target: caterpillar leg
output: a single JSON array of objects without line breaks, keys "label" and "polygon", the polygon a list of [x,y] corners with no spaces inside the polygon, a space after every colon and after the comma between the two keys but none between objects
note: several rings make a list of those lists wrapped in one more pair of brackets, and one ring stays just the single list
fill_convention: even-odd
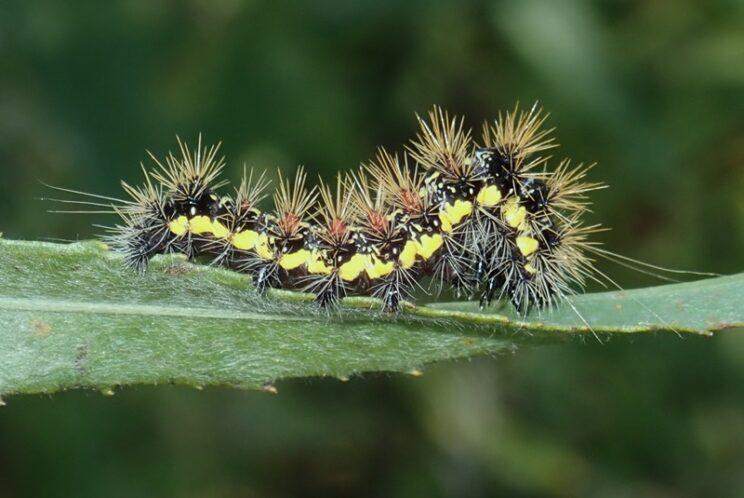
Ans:
[{"label": "caterpillar leg", "polygon": [[399,290],[396,288],[391,288],[385,295],[383,303],[383,311],[387,313],[396,313],[400,311],[400,302],[401,300]]},{"label": "caterpillar leg", "polygon": [[314,294],[316,303],[323,309],[330,309],[336,307],[342,298],[346,297],[347,293],[347,289],[345,283],[341,278],[338,272],[335,270],[327,274],[310,274],[301,279],[306,283],[302,288],[303,291]]},{"label": "caterpillar leg", "polygon": [[340,300],[339,294],[330,288],[326,288],[317,293],[316,297],[316,301],[322,309],[328,309],[332,308],[336,306]]},{"label": "caterpillar leg", "polygon": [[269,288],[276,288],[281,286],[281,284],[278,273],[278,267],[272,263],[255,266],[252,272],[254,284],[258,293],[261,295],[265,295]]},{"label": "caterpillar leg", "polygon": [[401,293],[400,286],[394,282],[386,282],[377,287],[375,291],[375,295],[382,300],[383,304],[382,311],[385,313],[396,313],[400,311]]},{"label": "caterpillar leg", "polygon": [[396,313],[400,311],[401,307],[401,301],[411,297],[414,286],[418,285],[416,278],[418,273],[411,269],[406,269],[401,267],[397,267],[388,275],[380,279],[372,288],[372,295],[382,300],[383,304],[383,312],[388,313]]},{"label": "caterpillar leg", "polygon": [[482,309],[491,305],[494,299],[500,298],[503,292],[505,281],[504,274],[500,271],[492,271],[494,272],[489,272],[480,295],[480,300],[479,304]]}]

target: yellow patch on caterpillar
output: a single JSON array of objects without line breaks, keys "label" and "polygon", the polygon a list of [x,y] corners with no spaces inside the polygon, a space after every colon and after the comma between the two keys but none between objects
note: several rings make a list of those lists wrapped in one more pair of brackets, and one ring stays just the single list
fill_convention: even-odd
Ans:
[{"label": "yellow patch on caterpillar", "polygon": [[259,233],[255,231],[251,230],[245,230],[232,235],[231,244],[236,248],[242,250],[249,250],[255,248],[259,240]]},{"label": "yellow patch on caterpillar", "polygon": [[445,233],[449,233],[453,230],[452,224],[449,217],[444,212],[440,212],[438,216],[440,221],[441,226],[441,230]]},{"label": "yellow patch on caterpillar", "polygon": [[255,250],[257,255],[263,259],[268,260],[272,260],[274,257],[273,251],[271,249],[269,244],[269,240],[266,234],[260,234],[255,244]]},{"label": "yellow patch on caterpillar", "polygon": [[330,266],[326,265],[325,261],[321,258],[319,254],[314,253],[308,263],[307,269],[309,273],[314,274],[328,274],[332,273],[332,269]]},{"label": "yellow patch on caterpillar", "polygon": [[443,244],[443,237],[439,234],[429,235],[425,235],[420,236],[419,241],[415,241],[416,247],[416,252],[425,260],[429,259]]},{"label": "yellow patch on caterpillar", "polygon": [[182,215],[173,220],[168,223],[169,230],[174,234],[180,237],[186,234],[189,230],[189,222],[187,217]]},{"label": "yellow patch on caterpillar", "polygon": [[494,185],[490,185],[481,189],[478,193],[476,199],[479,205],[486,207],[492,207],[498,204],[502,200],[502,196],[500,191],[498,187]]},{"label": "yellow patch on caterpillar", "polygon": [[229,238],[230,232],[228,228],[218,220],[212,220],[212,227],[211,231],[214,237],[222,239],[225,238]]},{"label": "yellow patch on caterpillar", "polygon": [[206,233],[212,233],[212,220],[207,216],[203,215],[199,215],[192,218],[188,220],[189,231],[194,234],[200,235]]},{"label": "yellow patch on caterpillar", "polygon": [[339,267],[339,275],[342,280],[347,281],[352,281],[359,277],[362,272],[368,267],[370,259],[370,255],[359,254],[355,254],[351,259]]},{"label": "yellow patch on caterpillar", "polygon": [[308,273],[329,275],[334,269],[327,265],[317,252],[313,254],[310,260],[307,264],[307,269]]},{"label": "yellow patch on caterpillar", "polygon": [[526,236],[518,236],[516,239],[516,243],[520,251],[524,256],[528,256],[535,252],[538,248],[539,244],[538,240],[534,238]]},{"label": "yellow patch on caterpillar", "polygon": [[409,269],[415,264],[417,252],[416,244],[412,241],[407,241],[403,249],[400,254],[398,259],[400,264],[403,269]]},{"label": "yellow patch on caterpillar", "polygon": [[206,234],[212,234],[219,238],[226,238],[229,234],[229,230],[223,224],[216,220],[213,221],[210,217],[203,215],[199,215],[189,219],[185,216],[181,215],[174,220],[170,221],[168,225],[170,231],[177,236],[182,236],[189,232],[197,235]]},{"label": "yellow patch on caterpillar", "polygon": [[454,204],[446,203],[443,211],[439,213],[442,229],[445,232],[450,232],[453,226],[458,224],[466,217],[472,214],[473,206],[470,201],[456,200]]},{"label": "yellow patch on caterpillar", "polygon": [[502,214],[506,222],[513,228],[519,227],[525,219],[527,215],[527,209],[523,206],[519,206],[519,202],[517,198],[510,198],[502,208]]},{"label": "yellow patch on caterpillar", "polygon": [[290,270],[295,269],[305,264],[309,260],[311,255],[310,251],[305,249],[301,249],[295,252],[283,254],[280,258],[278,263],[280,267],[286,270]]},{"label": "yellow patch on caterpillar", "polygon": [[524,266],[524,270],[528,272],[529,274],[533,274],[537,273],[537,270],[532,264],[528,263]]},{"label": "yellow patch on caterpillar", "polygon": [[375,279],[383,277],[391,273],[394,269],[394,262],[384,262],[375,256],[372,256],[366,269],[366,273],[370,279]]}]

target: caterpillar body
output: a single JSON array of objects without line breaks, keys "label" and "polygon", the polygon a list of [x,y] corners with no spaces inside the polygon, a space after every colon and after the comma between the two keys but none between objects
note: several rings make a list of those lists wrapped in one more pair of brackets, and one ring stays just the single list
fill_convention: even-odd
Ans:
[{"label": "caterpillar body", "polygon": [[339,173],[334,182],[310,187],[302,167],[290,178],[279,177],[272,211],[259,208],[270,186],[264,174],[246,170],[238,187],[228,194],[219,192],[227,183],[219,178],[226,163],[219,155],[219,145],[204,147],[200,141],[193,150],[179,140],[179,154],[169,154],[163,162],[151,155],[155,165],[150,171],[143,166],[144,181],[141,186],[122,185],[129,198],[124,200],[60,189],[97,199],[93,201],[66,201],[108,207],[121,218],[103,237],[113,250],[122,254],[127,265],[141,273],[155,254],[180,253],[190,258],[207,257],[211,262],[251,276],[260,293],[272,287],[312,292],[321,307],[332,307],[349,294],[380,297],[385,311],[396,312],[430,276],[430,290],[453,289],[457,295],[478,298],[483,307],[497,300],[508,300],[523,314],[532,308],[543,309],[584,288],[589,279],[613,282],[593,267],[593,256],[602,256],[628,264],[639,263],[601,249],[590,237],[602,227],[584,224],[581,217],[590,207],[588,193],[605,185],[585,180],[591,166],[574,166],[566,159],[551,169],[544,154],[557,146],[550,130],[543,127],[547,116],[535,106],[525,111],[516,108],[483,125],[480,140],[474,139],[463,118],[453,117],[437,106],[424,118],[418,117],[419,133],[402,151],[394,154],[380,147],[374,159],[347,173]]}]

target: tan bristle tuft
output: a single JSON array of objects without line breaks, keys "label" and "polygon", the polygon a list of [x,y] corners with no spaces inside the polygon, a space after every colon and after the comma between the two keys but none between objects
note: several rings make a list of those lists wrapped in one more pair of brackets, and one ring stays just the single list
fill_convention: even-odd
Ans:
[{"label": "tan bristle tuft", "polygon": [[464,130],[464,118],[451,117],[441,107],[435,106],[428,114],[428,122],[417,115],[420,131],[412,142],[406,148],[414,160],[427,170],[435,170],[455,179],[470,177],[473,169],[473,164],[468,158],[472,149],[471,130]]},{"label": "tan bristle tuft", "polygon": [[148,154],[156,164],[158,169],[152,173],[153,178],[159,181],[170,191],[174,193],[181,193],[186,188],[194,188],[193,194],[198,195],[202,193],[204,189],[209,188],[216,189],[225,185],[227,181],[216,182],[226,163],[224,157],[216,157],[222,142],[208,147],[203,147],[201,134],[199,136],[196,149],[191,150],[186,143],[177,137],[181,157],[176,157],[171,151],[167,154],[164,164],[148,151]]},{"label": "tan bristle tuft", "polygon": [[274,195],[275,213],[278,225],[285,235],[292,235],[296,233],[301,226],[301,222],[305,217],[317,198],[317,192],[315,187],[310,190],[306,189],[306,175],[303,167],[299,167],[295,175],[294,181],[291,183],[288,177],[285,181],[280,170],[278,173],[278,188]]},{"label": "tan bristle tuft", "polygon": [[255,208],[259,203],[265,199],[267,195],[265,191],[271,183],[266,177],[266,171],[262,172],[254,178],[254,171],[251,167],[250,171],[244,166],[242,179],[239,187],[235,190],[236,194],[235,203],[239,210],[244,211]]},{"label": "tan bristle tuft", "polygon": [[587,254],[593,246],[599,245],[597,242],[592,242],[590,238],[593,234],[605,230],[599,225],[584,226],[578,218],[574,217],[567,222],[561,229],[561,243],[553,255],[554,264],[549,270],[548,277],[556,281],[564,281],[566,288],[570,288],[573,283],[581,289],[586,286],[587,280],[595,278],[596,272],[593,259]]},{"label": "tan bristle tuft", "polygon": [[403,164],[396,155],[392,155],[383,148],[379,148],[376,160],[363,166],[374,180],[376,187],[383,190],[388,201],[393,207],[402,209],[411,214],[421,212],[425,209],[423,196],[425,176],[419,174],[417,167],[411,169],[408,163],[407,156],[403,153]]},{"label": "tan bristle tuft", "polygon": [[387,233],[390,228],[390,223],[386,214],[386,192],[380,185],[374,186],[370,185],[369,176],[364,170],[360,170],[355,173],[351,173],[351,178],[354,186],[350,190],[350,195],[354,213],[358,219],[358,223],[366,229],[376,234],[381,235]]},{"label": "tan bristle tuft", "polygon": [[348,237],[349,233],[348,228],[352,220],[352,197],[349,192],[353,187],[351,178],[338,173],[336,180],[336,186],[335,195],[333,194],[329,185],[320,180],[320,185],[319,190],[322,203],[316,216],[323,227],[323,236],[330,242],[337,244],[341,243]]},{"label": "tan bristle tuft", "polygon": [[511,157],[516,160],[522,160],[534,154],[558,146],[550,135],[554,129],[541,129],[548,116],[536,104],[528,111],[520,111],[518,103],[513,110],[504,114],[500,113],[498,119],[491,123],[487,122],[483,124],[482,139],[485,146],[491,148],[496,148],[501,154]]},{"label": "tan bristle tuft", "polygon": [[160,185],[155,185],[152,181],[151,175],[145,170],[144,166],[141,165],[145,181],[144,185],[135,187],[121,180],[122,187],[133,201],[122,206],[118,206],[117,211],[120,215],[125,212],[130,215],[146,214],[150,210],[154,208],[161,209],[164,202],[164,194]]},{"label": "tan bristle tuft", "polygon": [[548,196],[552,208],[561,211],[575,212],[588,211],[591,203],[587,194],[592,191],[607,188],[605,184],[597,182],[585,182],[584,179],[595,164],[572,166],[569,159],[563,159],[554,172],[548,174],[546,182],[549,190]]}]

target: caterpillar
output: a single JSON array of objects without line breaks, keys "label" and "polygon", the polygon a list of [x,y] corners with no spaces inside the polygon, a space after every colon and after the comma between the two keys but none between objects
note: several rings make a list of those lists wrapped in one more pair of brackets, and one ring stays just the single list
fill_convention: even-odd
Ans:
[{"label": "caterpillar", "polygon": [[536,106],[524,111],[517,106],[484,125],[477,139],[462,119],[434,106],[425,117],[417,116],[419,133],[398,153],[379,148],[374,158],[352,171],[338,174],[334,182],[310,186],[302,166],[289,179],[280,173],[271,211],[260,208],[270,186],[265,174],[245,169],[240,185],[229,194],[220,191],[229,183],[220,178],[226,161],[219,153],[220,144],[204,147],[200,137],[195,149],[178,139],[178,154],[169,153],[163,161],[150,154],[152,167],[141,166],[145,181],[138,187],[122,182],[126,200],[55,187],[68,193],[83,196],[84,200],[53,200],[102,208],[120,218],[102,238],[116,252],[122,254],[126,266],[144,273],[150,260],[155,254],[178,253],[250,275],[259,293],[273,287],[311,292],[320,306],[329,310],[350,294],[379,297],[385,312],[398,312],[403,301],[412,299],[417,289],[437,293],[450,288],[458,295],[479,300],[482,307],[497,301],[509,301],[522,315],[532,309],[544,310],[585,288],[589,281],[615,283],[594,267],[597,256],[645,271],[663,269],[606,251],[591,237],[603,227],[585,224],[582,217],[591,207],[589,193],[606,185],[585,179],[593,166],[575,165],[567,158],[551,169],[547,153],[557,147],[552,130],[544,127],[548,115]]}]

